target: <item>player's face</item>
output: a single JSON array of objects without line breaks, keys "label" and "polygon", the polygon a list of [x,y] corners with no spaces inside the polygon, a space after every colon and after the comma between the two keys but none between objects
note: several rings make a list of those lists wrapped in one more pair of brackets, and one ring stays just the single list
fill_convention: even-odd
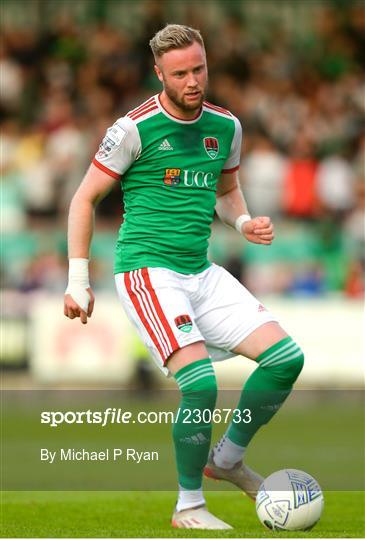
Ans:
[{"label": "player's face", "polygon": [[205,95],[208,77],[205,51],[199,43],[195,42],[191,45],[183,49],[174,49],[163,54],[159,61],[159,65],[154,67],[159,80],[163,83],[164,91],[167,97],[177,110],[186,114],[193,113],[201,108]]}]

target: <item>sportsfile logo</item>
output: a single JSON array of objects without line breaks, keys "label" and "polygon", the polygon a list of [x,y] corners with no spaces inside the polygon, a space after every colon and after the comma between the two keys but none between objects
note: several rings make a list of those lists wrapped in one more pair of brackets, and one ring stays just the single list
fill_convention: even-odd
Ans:
[{"label": "sportsfile logo", "polygon": [[52,428],[57,428],[62,425],[67,424],[97,424],[103,427],[110,424],[173,424],[180,420],[185,424],[209,423],[227,423],[231,421],[234,423],[251,423],[251,412],[248,408],[243,410],[237,409],[225,408],[221,409],[217,408],[213,410],[209,409],[190,409],[180,408],[176,411],[136,411],[124,410],[120,408],[109,407],[103,410],[91,410],[91,409],[79,411],[72,410],[62,411],[42,411],[40,414],[40,423],[45,424]]}]

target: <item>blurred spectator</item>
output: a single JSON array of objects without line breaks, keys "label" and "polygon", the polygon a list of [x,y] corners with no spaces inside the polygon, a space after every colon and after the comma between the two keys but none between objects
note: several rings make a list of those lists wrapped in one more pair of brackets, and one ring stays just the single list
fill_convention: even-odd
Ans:
[{"label": "blurred spectator", "polygon": [[28,214],[33,216],[33,214],[47,217],[54,217],[56,213],[55,183],[52,174],[51,163],[47,161],[45,153],[45,148],[47,141],[45,135],[39,128],[31,127],[23,132],[18,145],[16,156],[17,161],[16,165],[17,169],[21,175],[24,195]]},{"label": "blurred spectator", "polygon": [[313,143],[304,131],[297,134],[292,147],[291,156],[288,161],[283,184],[283,209],[288,216],[300,218],[312,218],[317,214],[318,208],[318,203],[316,189],[316,178],[318,166],[318,162],[313,155]]},{"label": "blurred spectator", "polygon": [[340,156],[333,155],[326,158],[320,163],[317,174],[317,192],[321,203],[327,211],[331,211],[338,216],[352,208],[354,204],[354,172],[349,162]]},{"label": "blurred spectator", "polygon": [[283,182],[286,166],[286,161],[282,154],[276,149],[273,143],[267,135],[263,132],[258,132],[251,137],[249,151],[245,152],[240,173],[242,186],[250,211],[254,215],[269,215],[275,220],[281,213],[281,207],[283,186]]},{"label": "blurred spectator", "polygon": [[23,188],[21,180],[21,177],[15,167],[17,147],[19,143],[19,133],[18,126],[15,120],[10,118],[1,123],[0,156],[0,174],[1,178],[0,182],[1,190],[1,211],[0,230],[1,234],[16,232],[24,229],[26,225],[26,211]]},{"label": "blurred spectator", "polygon": [[11,111],[18,110],[19,102],[23,88],[23,76],[21,66],[11,58],[8,53],[5,40],[1,38],[0,43],[0,71],[1,75],[0,80],[0,92],[2,104],[7,110]]},{"label": "blurred spectator", "polygon": [[346,219],[344,225],[344,234],[345,234],[350,263],[349,264],[347,277],[345,286],[345,290],[348,295],[353,297],[357,297],[362,299],[365,291],[365,169],[362,170],[362,175],[358,177],[355,186],[355,195],[356,203],[353,209]]}]

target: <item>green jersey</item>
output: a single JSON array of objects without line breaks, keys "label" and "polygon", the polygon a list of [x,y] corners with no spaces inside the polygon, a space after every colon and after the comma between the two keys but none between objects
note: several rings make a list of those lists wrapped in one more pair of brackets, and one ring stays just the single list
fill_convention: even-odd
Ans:
[{"label": "green jersey", "polygon": [[92,163],[115,178],[121,178],[124,195],[125,212],[116,247],[115,273],[130,271],[145,267],[162,267],[186,274],[197,273],[207,268],[210,264],[207,258],[208,241],[215,208],[217,182],[222,172],[232,172],[239,168],[241,140],[241,127],[239,121],[228,111],[205,101],[196,119],[187,121],[176,118],[163,109],[157,94],[119,120],[108,130]]}]

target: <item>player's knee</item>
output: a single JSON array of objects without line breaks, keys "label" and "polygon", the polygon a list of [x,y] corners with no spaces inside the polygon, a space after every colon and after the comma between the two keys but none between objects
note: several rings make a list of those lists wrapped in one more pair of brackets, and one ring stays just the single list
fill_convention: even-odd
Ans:
[{"label": "player's knee", "polygon": [[293,383],[297,379],[301,372],[303,368],[304,364],[304,354],[301,348],[298,346],[299,353],[297,357],[292,360],[291,361],[291,369],[293,376]]},{"label": "player's knee", "polygon": [[185,402],[188,401],[190,405],[200,409],[209,408],[209,409],[214,408],[217,396],[217,383],[215,373],[210,359],[206,359],[189,365],[178,372],[175,376],[176,381],[179,387]]},{"label": "player's knee", "polygon": [[260,367],[271,373],[272,377],[281,383],[292,386],[297,379],[303,368],[304,362],[304,354],[301,348],[290,338],[290,340],[285,340],[284,345],[280,347],[273,353],[268,352],[267,357],[260,362]]},{"label": "player's knee", "polygon": [[192,383],[189,389],[182,390],[183,397],[189,400],[191,404],[194,404],[194,407],[201,410],[208,409],[214,409],[217,398],[217,393],[218,389],[215,374],[214,376],[210,375],[203,378],[196,382],[196,384]]}]

